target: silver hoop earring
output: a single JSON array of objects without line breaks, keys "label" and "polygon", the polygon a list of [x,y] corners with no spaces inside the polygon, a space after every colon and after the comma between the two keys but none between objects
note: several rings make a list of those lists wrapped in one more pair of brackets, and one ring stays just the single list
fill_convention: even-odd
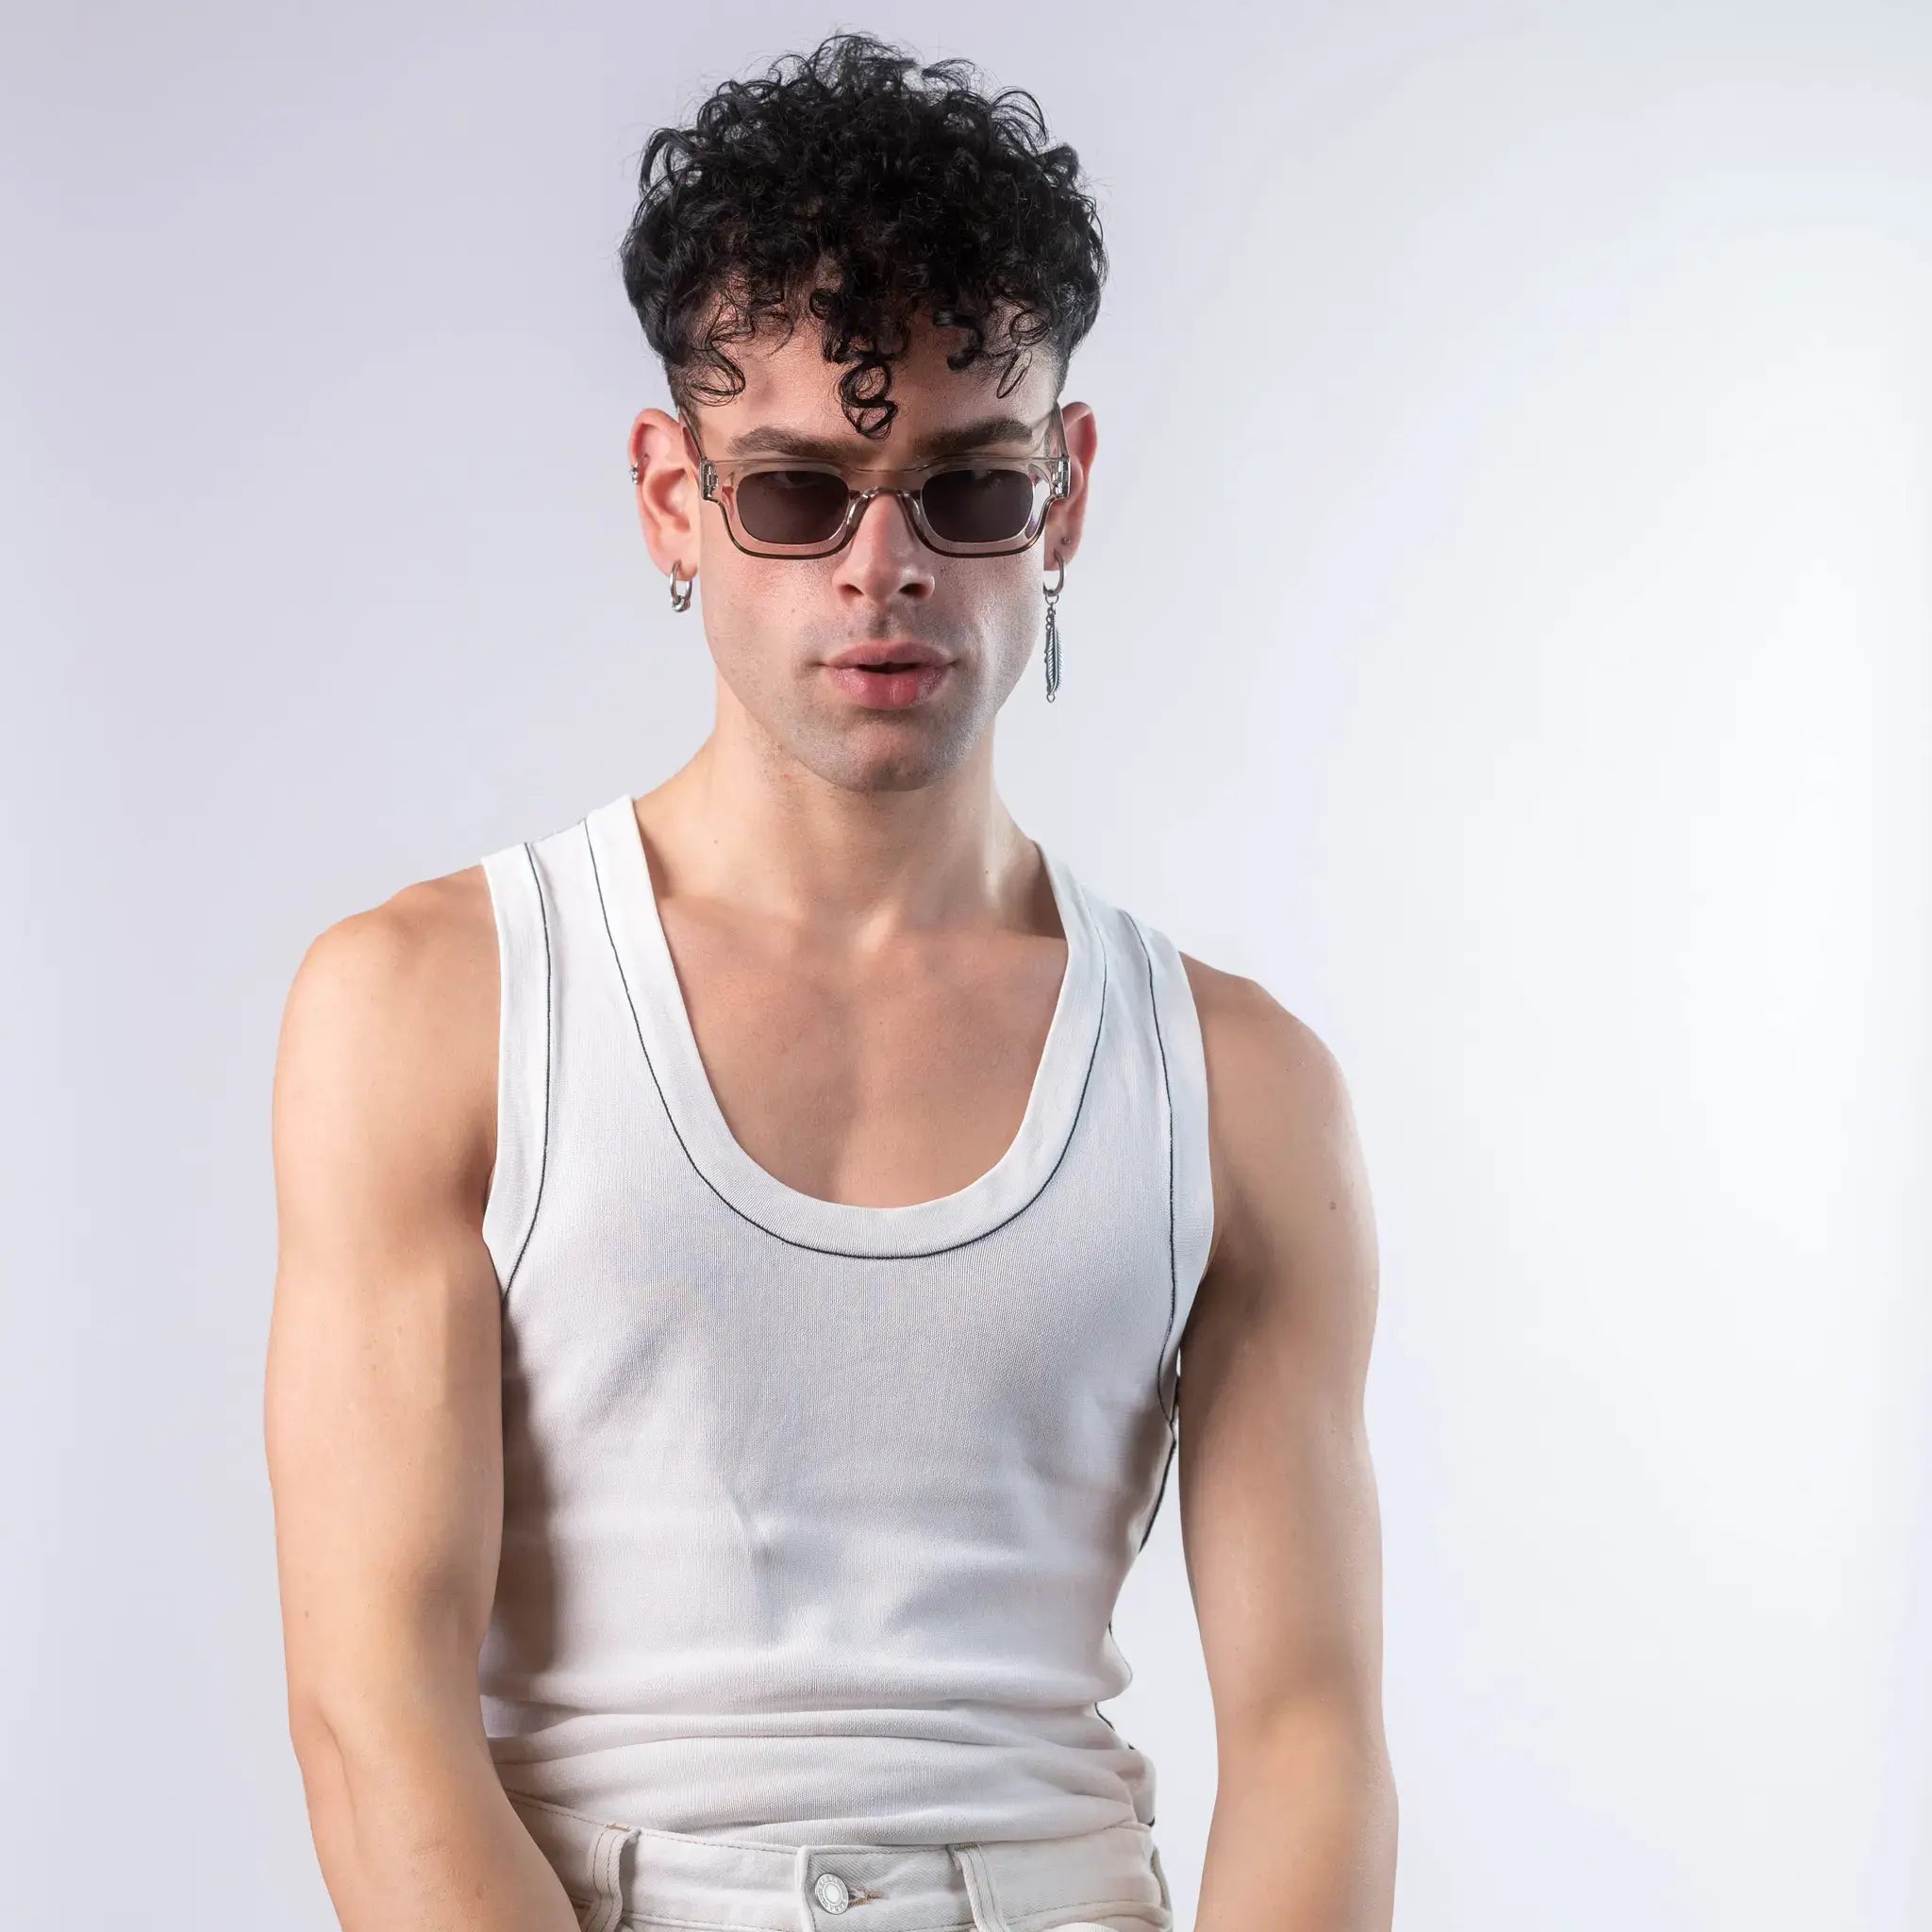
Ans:
[{"label": "silver hoop earring", "polygon": [[674,566],[670,582],[670,593],[672,606],[675,611],[681,612],[690,609],[695,579],[694,575],[686,580],[680,592],[678,582],[679,566]]},{"label": "silver hoop earring", "polygon": [[1060,683],[1061,651],[1057,618],[1057,601],[1064,583],[1065,570],[1063,558],[1057,558],[1058,578],[1050,588],[1042,582],[1042,595],[1046,604],[1044,660],[1047,701],[1053,702]]}]

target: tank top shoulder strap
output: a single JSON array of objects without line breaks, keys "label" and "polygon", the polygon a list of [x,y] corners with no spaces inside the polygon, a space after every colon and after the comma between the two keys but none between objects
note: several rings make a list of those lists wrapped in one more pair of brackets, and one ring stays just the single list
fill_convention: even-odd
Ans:
[{"label": "tank top shoulder strap", "polygon": [[1105,938],[1124,1004],[1142,1038],[1150,1113],[1158,1115],[1167,1195],[1168,1250],[1163,1259],[1170,1291],[1170,1320],[1158,1376],[1161,1404],[1171,1424],[1174,1420],[1179,1371],[1179,1341],[1202,1279],[1214,1233],[1208,1090],[1203,1037],[1192,990],[1179,950],[1166,932],[1084,886],[1081,892]]},{"label": "tank top shoulder strap", "polygon": [[549,1141],[555,1000],[552,915],[537,851],[527,841],[489,853],[481,861],[492,907],[498,954],[499,986],[495,1158],[481,1228],[496,1272],[501,1293],[507,1296],[532,1232],[542,1195]]},{"label": "tank top shoulder strap", "polygon": [[1170,1196],[1170,1273],[1173,1297],[1168,1340],[1160,1369],[1162,1399],[1173,1421],[1178,1397],[1180,1339],[1203,1276],[1214,1231],[1208,1091],[1203,1036],[1191,987],[1178,948],[1165,932],[1130,914],[1128,918],[1139,942],[1165,1098]]}]

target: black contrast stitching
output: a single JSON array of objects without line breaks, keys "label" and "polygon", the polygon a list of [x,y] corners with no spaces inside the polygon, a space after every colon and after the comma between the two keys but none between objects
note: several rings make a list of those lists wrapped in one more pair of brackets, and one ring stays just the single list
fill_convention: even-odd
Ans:
[{"label": "black contrast stitching", "polygon": [[1144,1548],[1161,1508],[1177,1444],[1177,1437],[1171,1428],[1168,1449],[1155,1503],[1137,1550],[1137,1556]]},{"label": "black contrast stitching", "polygon": [[525,1236],[502,1292],[507,1300],[537,1224],[547,1172],[547,1152],[551,1127],[551,1066],[554,1051],[553,973],[551,941],[545,897],[538,866],[529,841],[523,844],[538,902],[544,946],[544,1091],[542,1130],[540,1144],[540,1163],[537,1189]]},{"label": "black contrast stitching", "polygon": [[725,1208],[768,1236],[792,1247],[842,1258],[897,1261],[956,1252],[1001,1231],[1038,1200],[1063,1163],[1080,1122],[1105,1027],[1109,974],[1104,939],[1093,936],[1101,957],[1100,1008],[1094,1030],[1094,1040],[1080,1094],[1063,1146],[1039,1189],[1002,1221],[974,1236],[940,1247],[882,1254],[842,1250],[795,1240],[767,1225],[733,1203],[706,1174],[684,1139],[650,1058],[636,1004],[610,925],[594,843],[587,818],[582,824],[608,944],[629,1007],[641,1053],[673,1133],[692,1170]]}]

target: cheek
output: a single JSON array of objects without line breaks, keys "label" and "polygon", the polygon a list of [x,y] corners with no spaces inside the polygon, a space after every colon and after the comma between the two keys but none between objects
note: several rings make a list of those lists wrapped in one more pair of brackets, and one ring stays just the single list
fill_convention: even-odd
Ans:
[{"label": "cheek", "polygon": [[957,608],[974,630],[997,654],[1017,646],[1039,623],[1044,607],[1035,552],[983,561],[959,585]]},{"label": "cheek", "polygon": [[732,563],[713,570],[706,590],[708,635],[714,658],[740,682],[772,683],[807,652],[799,641],[811,633],[799,578],[779,575],[786,567],[737,557]]}]

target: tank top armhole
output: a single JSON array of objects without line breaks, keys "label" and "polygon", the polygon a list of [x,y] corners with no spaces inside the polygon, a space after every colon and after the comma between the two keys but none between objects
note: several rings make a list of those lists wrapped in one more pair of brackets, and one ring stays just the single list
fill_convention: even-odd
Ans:
[{"label": "tank top armhole", "polygon": [[1213,1234],[1213,1208],[1205,1050],[1196,1004],[1178,948],[1163,931],[1134,919],[1147,958],[1161,1074],[1165,1088],[1169,1142],[1172,1313],[1159,1367],[1160,1402],[1173,1423],[1178,1393],[1180,1339],[1204,1274]]},{"label": "tank top armhole", "polygon": [[536,1222],[543,1186],[549,1134],[552,1012],[552,965],[548,917],[536,856],[526,841],[489,855],[482,861],[491,897],[498,945],[499,987],[495,1156],[481,1228],[504,1298],[508,1294]]}]

